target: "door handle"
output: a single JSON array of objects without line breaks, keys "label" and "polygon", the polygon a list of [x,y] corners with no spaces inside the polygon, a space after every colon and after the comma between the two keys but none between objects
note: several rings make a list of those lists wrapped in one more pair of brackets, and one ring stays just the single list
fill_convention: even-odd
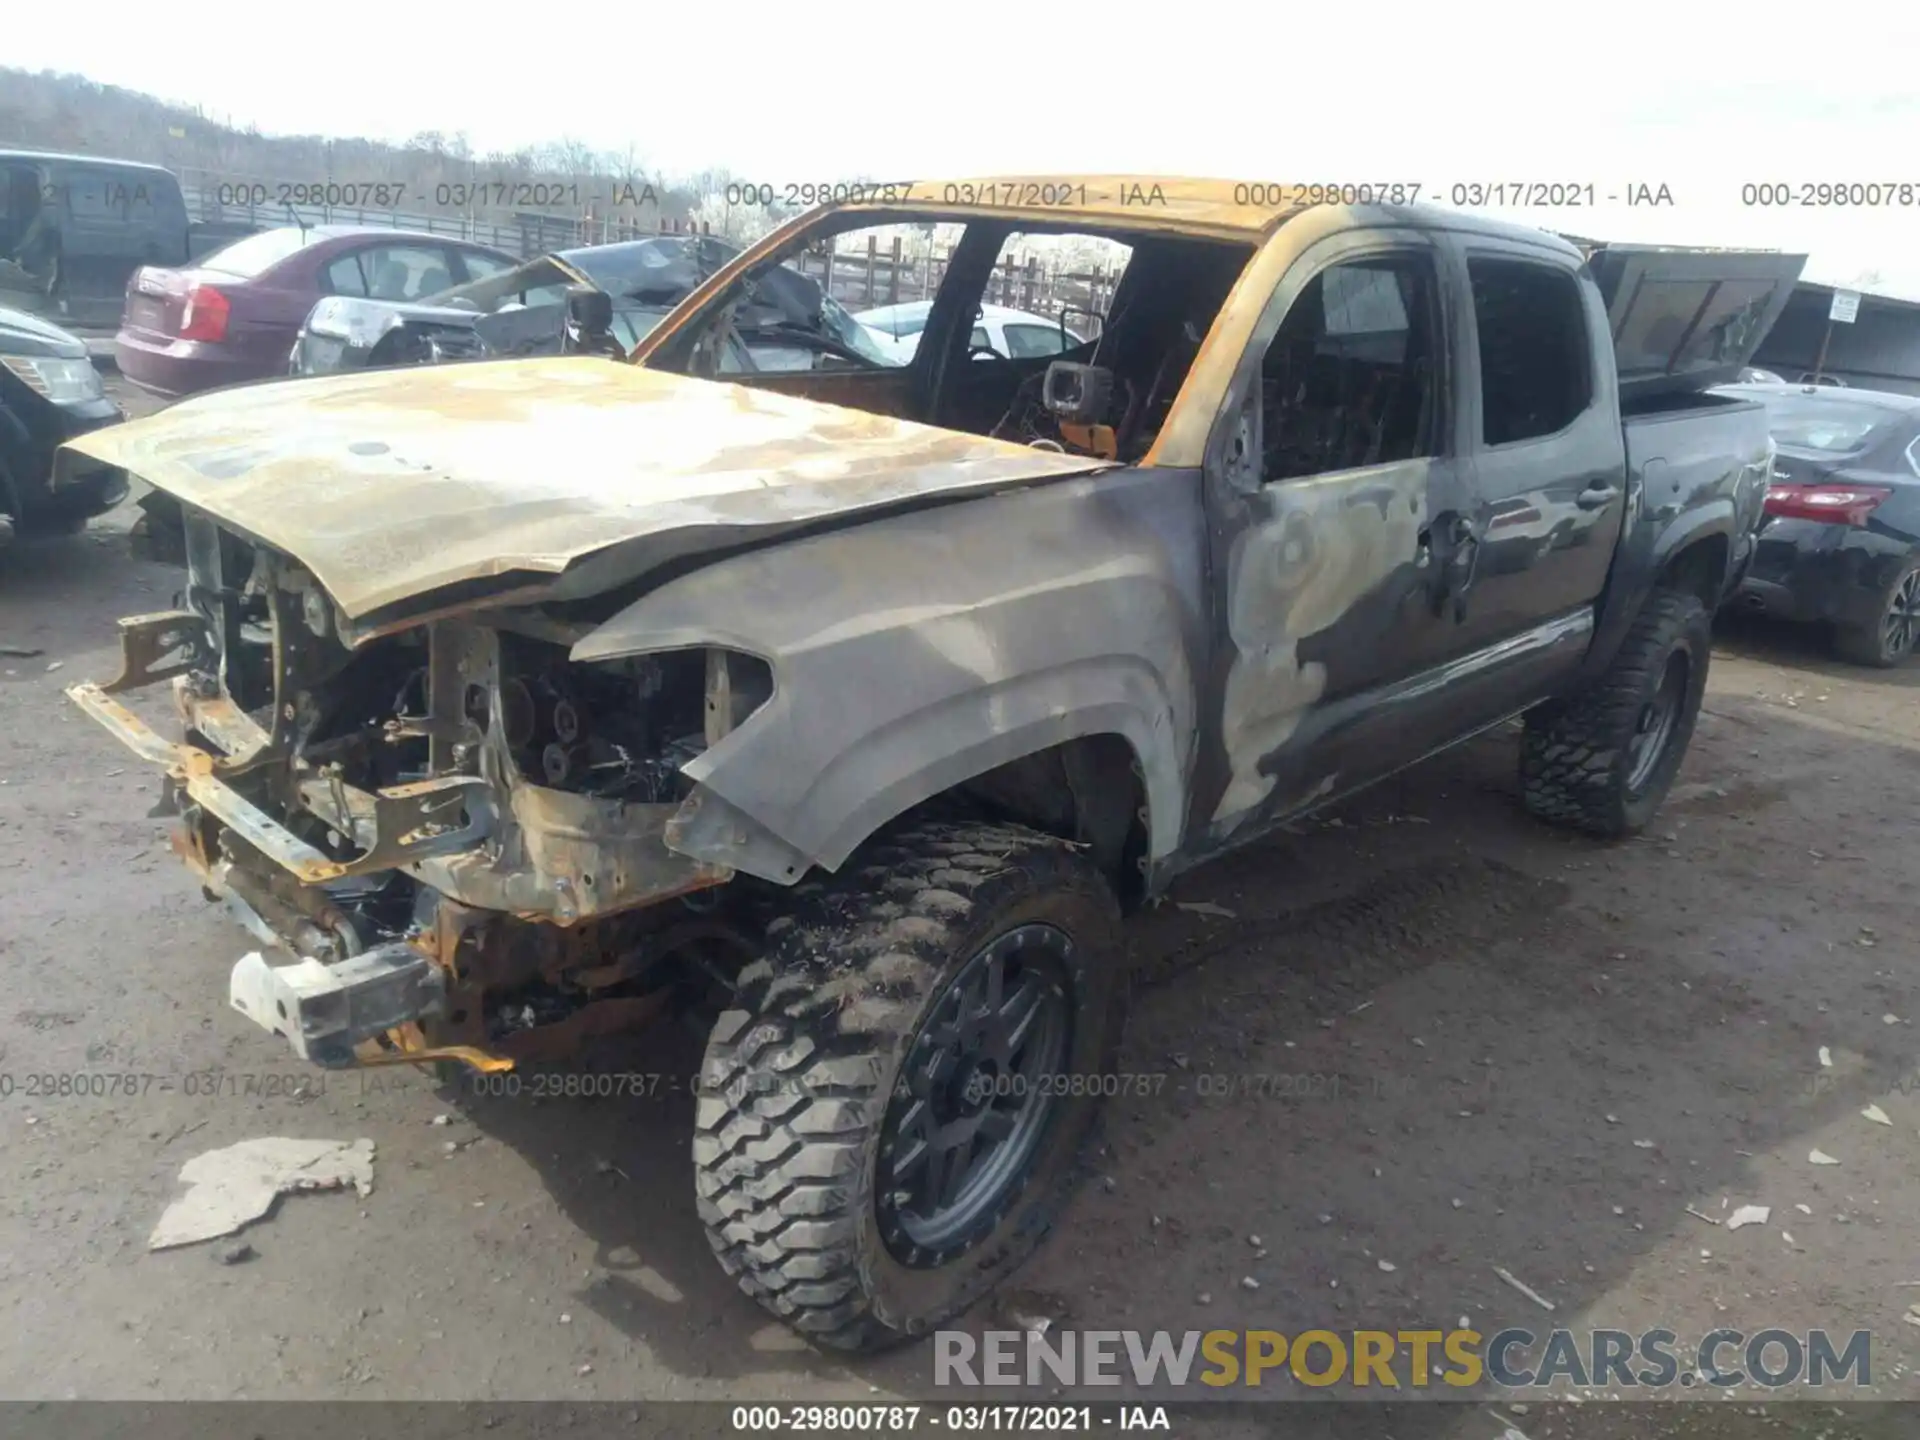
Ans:
[{"label": "door handle", "polygon": [[1620,493],[1619,488],[1607,482],[1597,482],[1590,485],[1579,494],[1576,501],[1578,508],[1589,510],[1601,508],[1612,502]]},{"label": "door handle", "polygon": [[1455,621],[1464,619],[1467,594],[1475,576],[1480,547],[1479,532],[1468,518],[1454,511],[1435,517],[1434,523],[1420,532],[1419,545],[1423,564],[1433,558],[1439,561],[1432,591],[1432,609],[1436,617],[1446,612],[1450,600]]}]

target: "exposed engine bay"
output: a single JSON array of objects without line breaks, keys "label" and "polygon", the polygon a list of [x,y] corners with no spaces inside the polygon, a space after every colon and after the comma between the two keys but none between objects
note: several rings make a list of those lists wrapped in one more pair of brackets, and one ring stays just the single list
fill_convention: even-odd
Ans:
[{"label": "exposed engine bay", "polygon": [[[687,1007],[710,1013],[752,951],[754,885],[727,885],[733,872],[674,854],[662,837],[693,788],[680,769],[772,693],[765,662],[717,649],[688,649],[579,665],[568,659],[569,641],[592,626],[527,609],[417,627],[351,648],[341,640],[330,600],[302,568],[189,512],[186,608],[130,621],[123,631],[127,670],[90,705],[137,747],[172,751],[162,812],[180,817],[174,845],[257,937],[312,964],[273,968],[254,955],[234,971],[233,1001],[322,1065],[445,1057],[483,1068],[568,1053],[586,1036]],[[112,692],[172,677],[187,743],[170,748],[109,697]]]}]

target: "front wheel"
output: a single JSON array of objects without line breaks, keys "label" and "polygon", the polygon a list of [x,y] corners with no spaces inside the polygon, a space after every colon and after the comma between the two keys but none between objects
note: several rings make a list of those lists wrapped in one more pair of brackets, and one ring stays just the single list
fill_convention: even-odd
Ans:
[{"label": "front wheel", "polygon": [[1526,807],[1540,818],[1610,839],[1636,834],[1652,820],[1680,767],[1693,732],[1704,693],[1711,649],[1710,615],[1697,595],[1656,589],[1635,621],[1609,669],[1584,693],[1528,713],[1521,751],[1521,776]]},{"label": "front wheel", "polygon": [[767,957],[743,972],[734,1004],[717,1022],[705,1054],[694,1144],[698,1209],[720,1264],[761,1304],[815,1342],[838,1350],[869,1350],[925,1333],[981,1297],[1037,1247],[1069,1189],[1077,1153],[1109,1083],[1123,1010],[1117,903],[1102,874],[1074,847],[1017,826],[927,823],[882,840],[828,881],[800,886],[788,914],[772,923]]}]

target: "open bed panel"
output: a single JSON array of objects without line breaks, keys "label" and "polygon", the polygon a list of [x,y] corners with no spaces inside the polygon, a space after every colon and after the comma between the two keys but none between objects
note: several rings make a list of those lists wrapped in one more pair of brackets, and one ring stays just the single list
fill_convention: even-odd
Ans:
[{"label": "open bed panel", "polygon": [[1736,381],[1784,309],[1808,257],[1775,252],[1609,244],[1574,239],[1588,254],[1588,264],[1606,302],[1613,336],[1623,405],[1637,408],[1657,400]]}]

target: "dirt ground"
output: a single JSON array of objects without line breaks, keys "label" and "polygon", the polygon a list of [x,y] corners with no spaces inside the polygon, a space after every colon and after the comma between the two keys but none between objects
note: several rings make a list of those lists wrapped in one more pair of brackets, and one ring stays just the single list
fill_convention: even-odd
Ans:
[{"label": "dirt ground", "polygon": [[[1830,662],[1815,638],[1744,626],[1720,637],[1704,715],[1679,786],[1649,837],[1611,848],[1540,828],[1518,807],[1511,735],[1491,735],[1322,820],[1199,873],[1130,929],[1140,982],[1121,1071],[1162,1080],[1108,1107],[1103,1149],[1057,1231],[1005,1295],[966,1319],[978,1331],[1036,1305],[1070,1326],[1124,1329],[1575,1326],[1872,1330],[1875,1396],[1915,1399],[1920,1330],[1901,1322],[1920,1280],[1914,889],[1920,752],[1920,666],[1879,674]],[[122,512],[75,540],[0,553],[0,643],[44,649],[0,674],[0,1059],[5,1182],[0,1199],[0,1398],[790,1399],[930,1394],[930,1346],[850,1364],[809,1352],[735,1290],[712,1261],[695,1218],[688,1161],[696,1036],[654,1036],[620,1067],[672,1077],[651,1097],[543,1103],[444,1091],[411,1070],[322,1075],[226,1007],[226,970],[251,944],[165,850],[151,775],[64,700],[62,685],[113,670],[115,617],[169,606],[179,573],[129,559]],[[202,1246],[153,1256],[144,1242],[188,1157],[252,1136],[372,1138],[374,1193],[293,1197],[247,1235],[255,1258],[227,1267]],[[138,1098],[25,1098],[29,1075],[158,1076]],[[1749,1202],[1772,1207],[1770,1222],[1734,1231],[1707,1222]],[[1492,1273],[1501,1265],[1557,1306],[1550,1317]],[[1474,1411],[1456,1433],[1498,1437],[1498,1425]]]}]

